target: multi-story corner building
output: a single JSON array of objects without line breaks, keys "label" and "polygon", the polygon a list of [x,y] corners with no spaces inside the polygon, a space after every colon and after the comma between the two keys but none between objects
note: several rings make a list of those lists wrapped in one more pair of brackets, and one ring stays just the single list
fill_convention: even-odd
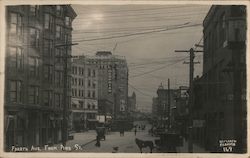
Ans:
[{"label": "multi-story corner building", "polygon": [[75,59],[73,60],[72,67],[72,79],[71,83],[72,87],[72,114],[73,128],[76,130],[90,129],[94,129],[96,125],[97,119],[96,121],[96,117],[98,110],[98,68],[96,64],[89,61],[89,59],[84,57],[79,57],[81,58]]},{"label": "multi-story corner building", "polygon": [[107,116],[111,116],[114,118],[125,117],[127,113],[128,97],[128,69],[125,57],[114,55],[113,56],[111,52],[102,51],[98,52],[97,52],[95,56],[86,56],[87,59],[88,57],[89,62],[98,65],[98,102],[99,102],[98,106],[101,111],[100,112],[104,113],[106,117]]},{"label": "multi-story corner building", "polygon": [[[76,16],[76,14],[70,5],[65,5],[51,6],[45,5],[41,6],[35,5],[24,5],[20,6],[6,6],[6,43],[5,78],[5,100],[4,105],[5,113],[5,120],[4,124],[5,128],[5,145],[7,152],[12,145],[25,146],[50,144],[51,143],[57,143],[61,141],[62,131],[63,107],[70,108],[70,84],[67,84],[68,92],[64,91],[64,76],[66,71],[68,79],[70,76],[69,70],[64,69],[65,64],[63,56],[67,54],[71,54],[70,46],[64,45],[71,42],[72,21]],[[63,98],[66,98],[67,103],[63,102]],[[67,66],[70,67],[70,62]]]},{"label": "multi-story corner building", "polygon": [[98,112],[98,117],[105,117],[105,119],[118,116],[126,116],[128,108],[128,69],[126,61],[124,57],[112,55],[111,52],[97,52],[95,56],[81,56],[77,59],[73,59],[72,76],[72,96],[73,122],[83,122],[84,126],[88,128],[95,128],[96,121]]},{"label": "multi-story corner building", "polygon": [[207,150],[214,152],[219,152],[224,150],[219,145],[219,140],[236,140],[237,142],[233,152],[242,152],[246,151],[246,82],[246,49],[245,45],[246,33],[246,6],[235,5],[233,6],[227,5],[219,6],[212,6],[203,22],[204,44],[204,53],[203,74],[201,78],[195,80],[194,87],[194,97],[193,119],[199,122],[194,128],[194,140],[205,146]]}]

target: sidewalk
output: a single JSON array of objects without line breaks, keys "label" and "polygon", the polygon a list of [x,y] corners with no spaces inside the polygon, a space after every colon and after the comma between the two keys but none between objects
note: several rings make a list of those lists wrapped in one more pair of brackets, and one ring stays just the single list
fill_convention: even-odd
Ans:
[{"label": "sidewalk", "polygon": [[[183,146],[179,147],[177,147],[177,152],[180,153],[188,153],[188,140],[187,142],[184,138]],[[193,153],[209,153],[209,151],[207,151],[203,148],[196,144],[193,144]]]}]

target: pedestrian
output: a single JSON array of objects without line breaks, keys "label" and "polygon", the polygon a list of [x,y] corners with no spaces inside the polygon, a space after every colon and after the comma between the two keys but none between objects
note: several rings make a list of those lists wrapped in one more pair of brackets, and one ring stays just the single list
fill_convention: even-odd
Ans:
[{"label": "pedestrian", "polygon": [[125,130],[123,127],[122,132],[122,133],[124,137]]},{"label": "pedestrian", "polygon": [[121,137],[122,133],[121,128],[119,131]]},{"label": "pedestrian", "polygon": [[96,142],[95,146],[100,147],[101,146],[100,141],[100,136],[98,134],[96,137]]},{"label": "pedestrian", "polygon": [[137,131],[136,127],[134,131],[135,135],[136,136]]}]

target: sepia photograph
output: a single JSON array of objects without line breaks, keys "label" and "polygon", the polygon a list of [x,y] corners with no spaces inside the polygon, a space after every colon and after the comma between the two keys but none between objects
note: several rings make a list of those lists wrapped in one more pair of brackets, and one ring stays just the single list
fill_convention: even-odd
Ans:
[{"label": "sepia photograph", "polygon": [[122,153],[133,153],[139,157],[146,152],[148,156],[158,153],[197,153],[244,154],[248,153],[247,132],[247,32],[247,21],[248,7],[247,3],[231,4],[196,3],[166,4],[142,4],[125,3],[113,5],[109,3],[95,4],[61,2],[52,0],[49,4],[31,3],[3,4],[4,12],[2,32],[4,37],[4,52],[1,52],[1,62],[5,62],[2,75],[3,83],[1,96],[3,100],[2,117],[3,126],[2,151],[6,154],[15,153],[79,153],[83,155],[89,153],[109,153],[113,156]]}]

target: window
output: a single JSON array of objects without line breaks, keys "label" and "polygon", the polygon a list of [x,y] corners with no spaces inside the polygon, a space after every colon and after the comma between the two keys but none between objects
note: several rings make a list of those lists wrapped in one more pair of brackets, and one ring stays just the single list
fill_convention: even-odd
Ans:
[{"label": "window", "polygon": [[91,81],[89,79],[88,81],[88,87],[92,86],[91,85]]},{"label": "window", "polygon": [[29,103],[32,104],[39,104],[39,87],[35,86],[30,86],[29,89],[28,93],[29,97]]},{"label": "window", "polygon": [[10,13],[10,34],[17,35],[17,36],[20,40],[22,33],[22,25],[23,27],[22,22],[22,18],[20,14],[14,13]]},{"label": "window", "polygon": [[45,80],[50,82],[51,83],[52,83],[53,77],[53,66],[51,65],[44,65],[44,78]]},{"label": "window", "polygon": [[55,51],[55,62],[58,63],[62,63],[63,59],[62,56],[62,49],[60,48],[56,48]]},{"label": "window", "polygon": [[49,39],[44,39],[44,55],[48,57],[52,57],[53,47],[53,41]]},{"label": "window", "polygon": [[55,93],[55,106],[57,107],[61,107],[61,95],[59,93]]},{"label": "window", "polygon": [[38,29],[34,28],[30,28],[30,40],[31,46],[35,47],[36,48],[40,47],[39,46],[40,31]]},{"label": "window", "polygon": [[71,18],[66,16],[65,19],[65,25],[67,26],[71,26]]},{"label": "window", "polygon": [[24,69],[23,68],[23,53],[21,48],[19,47],[11,47],[9,48],[10,56],[10,67],[12,67],[18,70]]},{"label": "window", "polygon": [[220,38],[219,42],[221,46],[225,41],[226,39],[226,24],[225,13],[224,13],[220,16],[220,20],[219,33],[219,40]]},{"label": "window", "polygon": [[75,67],[75,74],[79,73],[77,71],[77,67]]},{"label": "window", "polygon": [[56,14],[60,16],[62,15],[62,7],[58,5],[56,7]]},{"label": "window", "polygon": [[90,98],[91,96],[90,91],[88,91],[88,93],[87,97]]},{"label": "window", "polygon": [[93,88],[96,88],[96,83],[94,81],[92,84]]},{"label": "window", "polygon": [[92,76],[91,75],[91,71],[92,70],[88,69],[88,77]]},{"label": "window", "polygon": [[92,105],[92,109],[95,109],[95,105]]},{"label": "window", "polygon": [[21,103],[22,101],[22,82],[20,81],[10,81],[10,86],[9,90],[10,102]]},{"label": "window", "polygon": [[82,68],[82,75],[84,75],[84,68]]},{"label": "window", "polygon": [[62,27],[58,25],[56,25],[56,38],[58,39],[62,39],[63,35],[62,34]]},{"label": "window", "polygon": [[63,71],[57,71],[59,70],[55,71],[55,84],[58,88],[59,87],[63,85]]},{"label": "window", "polygon": [[34,5],[30,5],[30,15],[33,16],[37,16],[38,15],[39,7],[40,6]]},{"label": "window", "polygon": [[83,102],[84,101],[79,101],[80,107],[83,108],[84,107]]},{"label": "window", "polygon": [[78,82],[79,87],[81,84],[81,79],[79,77]]},{"label": "window", "polygon": [[77,85],[77,78],[75,78],[74,81],[75,81],[75,85]]},{"label": "window", "polygon": [[43,92],[44,98],[44,105],[47,106],[52,106],[52,91],[47,90]]},{"label": "window", "polygon": [[96,72],[97,71],[93,70],[93,77],[97,76],[96,75],[95,71]]},{"label": "window", "polygon": [[90,109],[90,104],[88,102],[87,108]]},{"label": "window", "polygon": [[96,97],[95,92],[94,90],[92,93],[92,98],[95,98]]},{"label": "window", "polygon": [[79,71],[78,72],[80,76],[82,72],[82,68],[80,67],[79,67]]},{"label": "window", "polygon": [[49,30],[52,31],[53,29],[53,23],[54,21],[53,16],[49,15],[51,14],[45,13],[44,16],[44,28]]},{"label": "window", "polygon": [[39,61],[37,57],[29,57],[29,70],[30,76],[38,76],[39,74]]},{"label": "window", "polygon": [[82,97],[84,97],[84,90],[82,90]]}]

